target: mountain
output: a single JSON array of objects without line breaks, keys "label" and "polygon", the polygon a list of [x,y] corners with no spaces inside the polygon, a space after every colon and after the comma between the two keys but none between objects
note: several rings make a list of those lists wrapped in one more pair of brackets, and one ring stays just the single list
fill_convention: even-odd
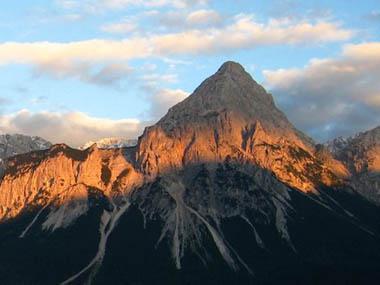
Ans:
[{"label": "mountain", "polygon": [[137,140],[133,139],[119,138],[115,137],[111,137],[109,138],[103,138],[99,140],[95,141],[90,141],[84,144],[80,149],[84,150],[91,147],[92,145],[96,144],[98,148],[105,149],[113,148],[117,148],[132,147],[137,145]]},{"label": "mountain", "polygon": [[33,151],[47,149],[53,144],[39,137],[33,136],[27,136],[19,134],[4,134],[0,136],[0,172],[3,172],[6,165],[6,159],[15,155],[26,153]]},{"label": "mountain", "polygon": [[329,143],[332,147],[333,153],[336,158],[337,159],[343,162],[352,175],[351,183],[354,188],[368,199],[377,203],[380,203],[380,126],[373,129],[356,135],[343,140],[341,138],[339,141],[335,140]]},{"label": "mountain", "polygon": [[0,159],[5,159],[12,156],[29,152],[37,150],[47,149],[51,147],[51,143],[39,137],[33,136],[27,136],[19,134],[4,134],[0,136]]},{"label": "mountain", "polygon": [[156,124],[147,128],[134,147],[102,149],[95,145],[83,150],[73,149],[63,144],[53,146],[49,149],[11,157],[0,186],[0,284],[359,284],[376,282],[380,276],[380,226],[376,218],[380,213],[378,205],[368,199],[354,182],[351,167],[352,157],[331,153],[326,146],[316,144],[304,134],[296,129],[276,106],[272,97],[237,63],[227,62],[212,76],[204,81],[187,99],[176,105]]},{"label": "mountain", "polygon": [[240,164],[254,164],[274,172],[281,181],[306,192],[315,190],[314,178],[319,175],[328,184],[334,183],[335,178],[331,170],[323,168],[313,155],[314,149],[313,141],[295,128],[275,105],[272,96],[265,91],[263,87],[256,83],[240,64],[232,62],[226,62],[216,73],[201,84],[194,93],[182,102],[170,109],[167,115],[162,118],[155,126],[147,128],[139,142],[137,153],[137,159],[142,171],[154,177],[163,172],[171,172],[191,164],[224,162],[226,158]]},{"label": "mountain", "polygon": [[347,146],[352,137],[344,138],[346,137],[338,137],[326,142],[324,145],[332,154],[336,154],[338,153]]}]

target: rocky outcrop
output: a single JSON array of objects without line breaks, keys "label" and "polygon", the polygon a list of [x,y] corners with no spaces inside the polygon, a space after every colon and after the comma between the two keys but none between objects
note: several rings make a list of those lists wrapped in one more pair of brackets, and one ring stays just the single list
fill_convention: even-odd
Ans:
[{"label": "rocky outcrop", "polygon": [[0,189],[0,219],[8,219],[16,216],[25,211],[48,205],[60,206],[72,200],[80,200],[87,199],[87,192],[82,189],[97,189],[110,198],[125,194],[141,184],[141,174],[137,173],[127,160],[124,151],[120,149],[101,150],[94,146],[84,151],[73,149],[65,145],[55,145],[48,150],[29,153],[10,158]]},{"label": "rocky outcrop", "polygon": [[5,159],[12,156],[25,153],[31,152],[31,151],[47,149],[53,144],[39,137],[33,136],[27,136],[19,134],[4,134],[0,136],[0,159]]},{"label": "rocky outcrop", "polygon": [[331,146],[335,158],[343,163],[350,172],[350,178],[349,183],[360,193],[369,199],[378,203],[380,203],[380,127],[378,127],[343,140],[335,140],[329,143]]},{"label": "rocky outcrop", "polygon": [[48,149],[53,144],[39,137],[33,136],[27,136],[19,134],[4,134],[0,136],[0,176],[2,176],[7,164],[7,158],[20,154],[28,153],[32,151]]}]

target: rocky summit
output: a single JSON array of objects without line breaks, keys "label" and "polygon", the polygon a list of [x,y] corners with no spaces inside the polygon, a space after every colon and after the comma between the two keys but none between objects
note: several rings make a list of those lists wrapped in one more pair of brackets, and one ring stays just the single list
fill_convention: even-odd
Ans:
[{"label": "rocky summit", "polygon": [[55,145],[48,149],[15,156],[9,159],[0,188],[0,284],[361,284],[372,283],[380,277],[380,226],[376,217],[380,214],[378,194],[379,176],[379,137],[377,129],[360,135],[347,142],[339,140],[339,145],[319,145],[293,126],[275,104],[273,97],[236,62],[227,62],[213,75],[202,83],[187,99],[176,105],[156,124],[146,129],[135,145],[126,147],[98,148],[96,144],[84,150],[77,150],[64,145]]}]

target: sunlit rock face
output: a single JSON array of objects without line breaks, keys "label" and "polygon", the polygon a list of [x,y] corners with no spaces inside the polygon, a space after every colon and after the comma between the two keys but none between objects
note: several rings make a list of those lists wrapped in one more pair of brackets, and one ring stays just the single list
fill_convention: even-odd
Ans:
[{"label": "sunlit rock face", "polygon": [[271,95],[265,91],[263,87],[256,83],[240,64],[228,62],[221,67],[217,73],[209,78],[200,85],[191,96],[169,110],[168,114],[161,119],[155,126],[148,128],[140,139],[138,147],[137,158],[142,171],[148,175],[154,177],[161,173],[174,171],[192,164],[222,162],[229,159],[241,164],[249,163],[258,165],[275,173],[280,180],[294,187],[306,192],[316,190],[315,177],[323,177],[323,183],[332,184],[334,180],[333,173],[326,167],[320,164],[314,155],[315,148],[311,139],[296,129],[276,106]]},{"label": "sunlit rock face", "polygon": [[330,144],[332,147],[335,158],[345,164],[351,175],[350,184],[360,193],[364,195],[369,199],[374,201],[380,204],[380,127],[378,127],[373,129],[356,135],[356,136],[348,138],[344,140],[332,141]]},{"label": "sunlit rock face", "polygon": [[87,199],[84,188],[88,189],[93,188],[101,190],[104,194],[110,197],[116,196],[132,189],[141,182],[140,176],[127,161],[122,149],[101,150],[95,146],[84,151],[73,149],[65,145],[56,145],[48,150],[19,155],[9,159],[8,166],[0,187],[0,219],[8,219],[16,216],[29,208],[44,206],[52,203],[56,206],[75,199]]}]

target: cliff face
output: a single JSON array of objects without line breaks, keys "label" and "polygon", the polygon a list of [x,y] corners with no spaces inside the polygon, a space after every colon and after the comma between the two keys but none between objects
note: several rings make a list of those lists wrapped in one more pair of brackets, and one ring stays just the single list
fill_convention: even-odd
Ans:
[{"label": "cliff face", "polygon": [[343,163],[350,172],[350,183],[356,190],[367,198],[378,203],[380,202],[380,127],[370,130],[344,140],[336,140],[330,143],[335,158]]},{"label": "cliff face", "polygon": [[52,145],[51,143],[39,137],[33,137],[17,134],[5,134],[0,136],[0,159],[5,159],[12,156],[38,150],[49,149]]},{"label": "cliff face", "polygon": [[139,141],[137,156],[138,164],[143,172],[153,178],[162,173],[175,171],[192,164],[224,162],[227,158],[241,164],[255,164],[275,173],[278,178],[291,186],[306,192],[315,190],[317,176],[321,182],[331,185],[335,182],[333,173],[316,159],[314,144],[311,139],[296,129],[275,105],[272,96],[265,91],[263,87],[256,83],[246,71],[238,63],[228,62],[221,67],[217,73],[202,83],[192,95],[174,107],[154,126],[146,129]]},{"label": "cliff face", "polygon": [[380,173],[380,127],[378,127],[373,129],[359,134],[353,137],[347,139],[345,144],[341,147],[336,149],[334,153],[337,158],[342,161],[347,165],[349,169],[352,174],[359,174],[364,172],[373,173]]},{"label": "cliff face", "polygon": [[136,172],[130,163],[126,161],[124,151],[120,149],[102,150],[95,146],[84,151],[76,150],[64,145],[54,145],[50,150],[34,152],[9,158],[8,166],[0,187],[0,219],[7,219],[15,217],[25,210],[46,206],[51,203],[61,206],[68,202],[76,200],[88,200],[88,189],[97,189],[107,196],[112,197],[123,195],[141,183],[141,175]]},{"label": "cliff face", "polygon": [[51,143],[39,137],[35,137],[27,136],[19,134],[4,134],[0,136],[0,176],[2,176],[7,164],[7,158],[20,154],[27,153],[33,151],[42,150],[50,148],[52,145]]}]

